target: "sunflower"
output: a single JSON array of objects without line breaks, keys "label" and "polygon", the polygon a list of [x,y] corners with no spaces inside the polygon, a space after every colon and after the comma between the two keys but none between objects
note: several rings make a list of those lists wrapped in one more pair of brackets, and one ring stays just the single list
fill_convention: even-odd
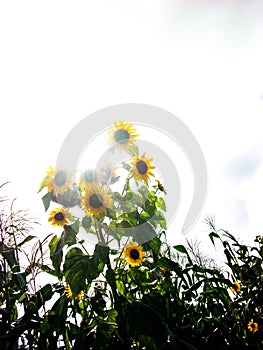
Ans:
[{"label": "sunflower", "polygon": [[110,128],[109,133],[109,141],[110,145],[122,151],[122,150],[126,150],[126,151],[134,147],[136,139],[136,138],[140,135],[136,134],[136,130],[133,126],[132,124],[129,124],[122,121],[118,122],[115,122],[113,127]]},{"label": "sunflower", "polygon": [[234,283],[233,281],[231,288],[230,286],[230,290],[234,293],[237,293],[241,291],[240,283],[235,281]]},{"label": "sunflower", "polygon": [[164,187],[160,181],[158,180],[156,180],[158,189],[164,193],[166,196],[167,194],[167,193]]},{"label": "sunflower", "polygon": [[128,244],[125,247],[122,255],[126,260],[127,264],[131,265],[132,267],[136,266],[140,266],[144,260],[144,252],[141,250],[143,249],[141,245],[136,245],[136,244],[132,242]]},{"label": "sunflower", "polygon": [[98,175],[96,171],[92,169],[86,169],[81,175],[78,182],[79,186],[82,190],[86,188],[90,185],[96,183],[97,183],[98,179]]},{"label": "sunflower", "polygon": [[250,321],[247,326],[248,326],[248,329],[252,332],[254,333],[258,331],[258,323],[254,322],[252,322]]},{"label": "sunflower", "polygon": [[87,215],[90,215],[96,217],[96,218],[101,217],[106,215],[107,208],[109,208],[112,206],[113,202],[109,191],[103,189],[102,187],[98,186],[93,186],[95,187],[86,188],[85,195],[81,196],[82,202],[82,207],[87,213]]},{"label": "sunflower", "polygon": [[53,226],[62,226],[67,225],[72,217],[68,210],[63,207],[61,208],[57,208],[51,211],[48,220]]},{"label": "sunflower", "polygon": [[52,192],[56,196],[59,194],[63,194],[69,189],[71,182],[71,176],[64,170],[56,170],[52,167],[51,166],[47,172],[47,176],[44,180],[44,186],[48,187],[48,192]]},{"label": "sunflower", "polygon": [[84,293],[82,289],[80,292],[79,292],[74,296],[71,289],[69,285],[67,285],[64,290],[67,297],[67,298],[74,299],[81,299],[81,298]]},{"label": "sunflower", "polygon": [[135,157],[131,162],[132,167],[132,171],[136,180],[143,181],[147,184],[148,181],[150,176],[153,176],[154,178],[154,174],[150,171],[156,167],[151,164],[153,158],[145,158],[145,153],[140,157]]}]

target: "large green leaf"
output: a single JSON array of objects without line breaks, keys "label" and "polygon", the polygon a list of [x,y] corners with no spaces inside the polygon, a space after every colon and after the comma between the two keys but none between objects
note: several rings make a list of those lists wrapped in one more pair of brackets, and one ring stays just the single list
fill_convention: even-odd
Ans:
[{"label": "large green leaf", "polygon": [[74,244],[76,244],[76,236],[78,232],[79,228],[79,223],[77,220],[74,224],[70,225],[65,225],[64,227],[64,231],[61,238],[63,241],[63,242],[62,246],[64,247],[66,245],[70,246]]},{"label": "large green leaf", "polygon": [[52,298],[53,294],[52,288],[51,284],[47,284],[41,288],[36,294],[38,303],[38,307],[40,307],[45,304],[44,303]]},{"label": "large green leaf", "polygon": [[161,241],[157,236],[155,237],[149,241],[147,242],[143,245],[145,250],[153,250],[153,252],[157,255],[158,255],[160,250],[161,245]]},{"label": "large green leaf", "polygon": [[58,277],[62,276],[61,275],[61,269],[60,269],[62,258],[63,257],[61,240],[55,235],[51,240],[49,244],[50,253],[50,257],[54,268],[56,272]]},{"label": "large green leaf", "polygon": [[90,283],[99,275],[99,266],[100,262],[97,258],[91,257],[83,253],[81,249],[74,247],[67,252],[65,259],[63,270],[67,283],[70,285],[73,295],[75,295],[85,288],[87,281]]},{"label": "large green leaf", "polygon": [[102,261],[104,264],[108,264],[110,262],[109,257],[109,247],[101,244],[96,244],[94,252],[94,258],[98,260],[98,261]]},{"label": "large green leaf", "polygon": [[152,226],[147,222],[145,222],[141,225],[139,225],[135,227],[131,230],[132,235],[134,239],[138,244],[143,244],[141,243],[147,242],[153,239],[156,235],[156,233]]}]

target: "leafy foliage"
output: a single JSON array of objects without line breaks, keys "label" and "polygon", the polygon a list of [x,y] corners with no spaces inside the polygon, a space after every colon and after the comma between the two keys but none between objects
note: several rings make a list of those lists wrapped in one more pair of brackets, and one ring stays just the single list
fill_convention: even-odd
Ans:
[{"label": "leafy foliage", "polygon": [[[0,339],[1,349],[81,350],[92,349],[146,349],[153,350],[263,349],[263,263],[263,236],[257,236],[253,247],[242,244],[227,231],[216,229],[213,222],[209,221],[211,245],[220,245],[224,248],[225,265],[220,268],[202,257],[201,253],[189,241],[184,245],[170,246],[166,240],[165,204],[163,186],[149,183],[137,184],[138,192],[133,191],[132,166],[123,162],[122,169],[128,173],[121,191],[115,190],[120,178],[116,173],[112,179],[103,177],[102,188],[116,186],[109,192],[115,205],[104,211],[93,211],[93,216],[82,210],[83,189],[79,183],[70,184],[70,189],[54,197],[52,191],[44,194],[42,199],[46,212],[53,203],[60,204],[68,209],[77,208],[83,215],[74,215],[73,209],[68,223],[59,227],[59,233],[50,235],[41,241],[29,233],[31,221],[22,211],[14,213],[12,205],[9,213],[0,212]],[[40,272],[50,276],[49,282],[39,288],[36,283],[36,275]],[[130,248],[128,261],[123,253],[127,243],[132,240],[134,248]],[[91,235],[97,239],[92,247],[82,238]],[[45,177],[40,186],[40,192],[45,189],[47,179],[51,188],[50,177]],[[138,156],[139,148],[134,146],[127,152],[133,156]],[[96,197],[95,209],[102,204],[102,198]],[[54,221],[64,219],[59,209]],[[48,262],[44,258],[45,246],[48,248]]]}]

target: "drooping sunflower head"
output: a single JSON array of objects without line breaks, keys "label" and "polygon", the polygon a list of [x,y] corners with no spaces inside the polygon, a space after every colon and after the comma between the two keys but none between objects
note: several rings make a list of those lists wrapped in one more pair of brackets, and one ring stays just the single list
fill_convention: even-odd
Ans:
[{"label": "drooping sunflower head", "polygon": [[109,133],[109,141],[110,145],[122,151],[122,150],[126,150],[126,151],[134,147],[135,146],[136,138],[140,135],[136,134],[136,130],[133,126],[132,124],[126,123],[122,121],[118,122],[115,122],[113,127],[110,128]]},{"label": "drooping sunflower head", "polygon": [[71,221],[72,217],[68,210],[63,207],[61,208],[57,208],[51,211],[49,216],[48,221],[49,222],[54,226],[61,226],[68,225],[70,219]]},{"label": "drooping sunflower head", "polygon": [[154,175],[151,171],[156,167],[151,164],[153,158],[146,158],[144,153],[143,155],[139,157],[135,157],[131,162],[132,167],[132,171],[136,180],[143,181],[147,184],[150,176],[154,177]]},{"label": "drooping sunflower head", "polygon": [[236,282],[233,282],[230,288],[230,289],[233,293],[237,293],[241,291],[241,287],[239,282],[235,281]]},{"label": "drooping sunflower head", "polygon": [[253,333],[258,331],[258,323],[254,322],[251,322],[251,320],[248,324],[248,328],[252,333],[253,331]]},{"label": "drooping sunflower head", "polygon": [[65,294],[66,294],[67,298],[69,298],[73,300],[74,299],[81,299],[81,297],[82,297],[84,293],[83,290],[79,291],[76,295],[73,295],[72,291],[69,285],[67,285],[64,290]]},{"label": "drooping sunflower head", "polygon": [[81,173],[78,183],[80,188],[83,190],[92,184],[93,184],[97,183],[98,179],[98,175],[96,171],[92,169],[88,169]]},{"label": "drooping sunflower head", "polygon": [[157,184],[157,188],[166,195],[167,195],[167,193],[162,183],[158,180],[156,180]]},{"label": "drooping sunflower head", "polygon": [[53,167],[49,167],[51,168],[47,171],[47,175],[44,180],[44,186],[48,187],[48,192],[52,192],[56,196],[59,194],[64,194],[69,188],[71,184],[71,175],[64,170],[63,169],[59,170],[55,170]]},{"label": "drooping sunflower head", "polygon": [[95,186],[87,188],[83,196],[81,196],[82,204],[82,208],[86,211],[87,215],[92,216],[99,218],[105,216],[107,211],[107,208],[111,208],[113,204],[113,201],[109,191],[106,190],[99,186]]},{"label": "drooping sunflower head", "polygon": [[130,242],[130,243],[126,245],[123,251],[123,256],[126,260],[126,263],[132,266],[132,267],[136,266],[140,266],[144,260],[145,253],[144,255],[143,249],[141,245],[138,245],[132,242]]}]

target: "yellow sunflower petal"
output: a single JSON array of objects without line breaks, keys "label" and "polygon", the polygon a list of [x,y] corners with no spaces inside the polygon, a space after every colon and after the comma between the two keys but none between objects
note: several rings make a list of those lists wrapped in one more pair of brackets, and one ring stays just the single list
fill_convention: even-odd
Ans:
[{"label": "yellow sunflower petal", "polygon": [[110,128],[109,133],[109,144],[115,148],[119,149],[120,151],[124,150],[128,150],[134,147],[135,146],[136,138],[140,135],[136,134],[136,130],[133,126],[132,124],[126,123],[122,121],[118,122],[115,122],[113,127]]},{"label": "yellow sunflower petal", "polygon": [[154,177],[154,174],[150,171],[156,167],[151,164],[151,163],[153,160],[153,158],[145,158],[145,152],[142,156],[133,158],[133,160],[131,162],[132,167],[132,171],[134,175],[134,178],[139,181],[143,181],[147,184],[149,179],[151,176]]},{"label": "yellow sunflower petal", "polygon": [[52,167],[49,167],[49,170],[47,171],[47,175],[44,181],[44,186],[46,186],[48,190],[48,192],[52,192],[56,196],[59,194],[64,194],[69,188],[71,184],[71,174],[67,173],[66,171],[62,169],[56,170]]},{"label": "yellow sunflower petal", "polygon": [[251,322],[251,320],[248,324],[248,328],[252,333],[253,331],[253,333],[258,331],[258,323],[254,322]]},{"label": "yellow sunflower petal", "polygon": [[66,294],[67,298],[72,299],[81,299],[82,295],[83,297],[84,292],[82,290],[79,292],[74,296],[71,289],[69,285],[67,285],[64,290],[65,294]]},{"label": "yellow sunflower petal", "polygon": [[128,244],[127,244],[124,249],[122,254],[125,259],[126,259],[126,263],[132,266],[132,267],[139,266],[141,265],[144,260],[145,253],[144,255],[143,249],[141,245],[136,245],[136,244],[132,242]]},{"label": "yellow sunflower petal", "polygon": [[54,226],[61,226],[68,225],[70,219],[72,219],[72,217],[68,210],[63,207],[61,208],[57,208],[51,211],[49,216],[48,221],[49,222]]},{"label": "yellow sunflower petal", "polygon": [[113,201],[109,191],[103,189],[103,188],[99,186],[95,186],[86,189],[85,193],[82,197],[81,195],[82,204],[82,208],[86,211],[87,215],[93,216],[97,218],[101,217],[106,215],[107,209],[107,208],[111,208],[113,204]]},{"label": "yellow sunflower petal", "polygon": [[241,291],[241,287],[239,282],[235,281],[234,283],[233,281],[231,288],[230,286],[230,290],[234,293],[237,293]]}]

